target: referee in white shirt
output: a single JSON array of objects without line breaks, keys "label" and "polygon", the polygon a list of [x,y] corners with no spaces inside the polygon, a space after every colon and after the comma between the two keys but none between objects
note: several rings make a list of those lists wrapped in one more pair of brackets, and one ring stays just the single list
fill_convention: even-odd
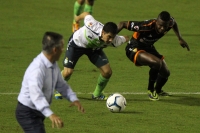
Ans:
[{"label": "referee in white shirt", "polygon": [[60,73],[60,70],[56,62],[60,57],[63,51],[64,43],[63,36],[57,33],[51,32],[45,32],[42,42],[42,51],[32,62],[27,69],[24,75],[22,83],[21,90],[18,97],[18,102],[16,110],[16,119],[23,129],[25,133],[45,133],[44,122],[45,117],[49,117],[52,122],[52,128],[56,127],[60,128],[63,127],[63,121],[55,114],[53,112],[50,108],[51,100],[52,102],[52,97],[54,92],[54,88],[56,88],[58,92],[62,94],[62,96],[69,100],[71,102],[71,106],[76,105],[79,111],[84,112],[84,109],[80,103],[76,95],[72,90],[70,86],[64,81]]}]

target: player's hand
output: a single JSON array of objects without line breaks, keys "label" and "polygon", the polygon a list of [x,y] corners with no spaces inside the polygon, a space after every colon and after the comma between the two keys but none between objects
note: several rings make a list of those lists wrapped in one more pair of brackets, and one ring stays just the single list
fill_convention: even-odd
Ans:
[{"label": "player's hand", "polygon": [[55,128],[55,126],[58,128],[62,128],[64,125],[63,121],[57,116],[57,115],[53,114],[50,116],[49,117],[52,122],[52,128]]},{"label": "player's hand", "polygon": [[78,108],[78,112],[79,111],[83,113],[85,112],[83,107],[82,106],[79,101],[75,101],[71,103],[70,106],[70,107],[75,106],[79,107]]},{"label": "player's hand", "polygon": [[189,52],[190,50],[190,49],[186,41],[185,41],[181,38],[179,41],[181,46],[184,48],[186,47]]},{"label": "player's hand", "polygon": [[129,36],[124,36],[126,40],[127,43],[130,39]]}]

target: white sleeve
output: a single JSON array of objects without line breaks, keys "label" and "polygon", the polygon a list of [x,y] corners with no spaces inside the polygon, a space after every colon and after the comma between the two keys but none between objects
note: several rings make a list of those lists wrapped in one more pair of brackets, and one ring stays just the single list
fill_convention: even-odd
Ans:
[{"label": "white sleeve", "polygon": [[124,36],[122,36],[116,35],[112,42],[115,48],[116,47],[117,47],[121,45],[126,42],[126,40]]},{"label": "white sleeve", "polygon": [[50,108],[50,106],[44,95],[44,93],[42,91],[44,75],[41,73],[45,73],[40,69],[34,69],[34,70],[30,72],[30,76],[31,75],[28,80],[28,86],[30,98],[37,110],[38,110],[44,115],[47,117],[49,117],[52,113],[53,115],[53,113]]},{"label": "white sleeve", "polygon": [[60,93],[61,93],[63,97],[64,97],[71,102],[73,102],[77,100],[78,100],[76,93],[74,92],[73,91],[71,88],[62,77],[60,73],[59,72],[58,79],[56,86],[56,90]]},{"label": "white sleeve", "polygon": [[86,27],[96,33],[98,33],[100,28],[104,27],[102,26],[104,25],[100,22],[94,19],[93,16],[89,15],[87,15],[84,20],[84,23],[85,27]]},{"label": "white sleeve", "polygon": [[88,15],[87,16],[86,15],[84,19],[84,23],[87,27],[88,24],[96,21],[93,17],[92,15]]}]

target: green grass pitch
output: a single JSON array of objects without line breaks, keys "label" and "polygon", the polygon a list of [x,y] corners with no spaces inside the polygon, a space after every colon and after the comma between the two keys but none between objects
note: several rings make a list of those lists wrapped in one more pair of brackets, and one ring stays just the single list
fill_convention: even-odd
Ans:
[{"label": "green grass pitch", "polygon": [[[55,114],[59,115],[64,122],[64,128],[60,129],[52,129],[50,120],[45,118],[45,124],[47,133],[134,133],[198,133],[200,130],[199,122],[200,124],[200,94],[200,72],[199,53],[200,49],[199,40],[200,33],[199,32],[200,14],[198,13],[200,1],[196,0],[192,1],[186,0],[155,0],[151,1],[147,0],[96,0],[94,5],[93,16],[103,23],[110,21],[117,23],[121,21],[130,20],[144,20],[152,18],[156,18],[161,11],[166,10],[176,19],[182,36],[190,46],[191,51],[188,51],[180,46],[177,38],[172,30],[155,44],[158,51],[165,56],[171,74],[167,83],[164,87],[164,90],[173,94],[173,97],[163,98],[161,96],[159,101],[153,102],[148,99],[146,92],[149,67],[136,67],[128,59],[125,54],[125,44],[117,48],[106,48],[105,51],[109,59],[113,72],[113,74],[105,90],[107,94],[118,92],[124,95],[127,101],[127,106],[123,113],[112,113],[106,108],[105,101],[91,101],[91,94],[94,90],[99,72],[89,61],[86,56],[81,57],[69,82],[74,91],[76,91],[79,98],[85,109],[85,114],[79,113],[75,107],[69,108],[69,103],[65,100],[53,100],[51,108]],[[14,0],[5,0],[0,2],[0,98],[0,133],[19,133],[23,132],[15,118],[15,109],[17,102],[17,94],[19,93],[24,72],[27,67],[32,60],[41,50],[41,42],[44,32],[49,31],[53,31],[61,33],[65,39],[65,45],[72,32],[71,26],[72,24],[74,0]],[[132,36],[132,32],[123,29],[119,34]],[[62,64],[63,55],[58,63],[62,70]]]}]

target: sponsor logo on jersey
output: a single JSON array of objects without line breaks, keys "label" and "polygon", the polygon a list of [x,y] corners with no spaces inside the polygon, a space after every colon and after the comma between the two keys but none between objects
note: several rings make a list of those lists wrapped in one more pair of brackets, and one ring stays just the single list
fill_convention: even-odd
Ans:
[{"label": "sponsor logo on jersey", "polygon": [[67,56],[64,61],[64,64],[67,64],[68,62],[72,64],[73,64],[73,61],[69,60],[68,60]]},{"label": "sponsor logo on jersey", "polygon": [[132,22],[131,25],[131,30],[132,30],[134,26],[134,22]]},{"label": "sponsor logo on jersey", "polygon": [[88,25],[88,27],[91,27],[93,24],[91,21]]},{"label": "sponsor logo on jersey", "polygon": [[67,64],[68,62],[68,58],[66,57],[64,61],[64,64]]},{"label": "sponsor logo on jersey", "polygon": [[129,48],[129,51],[131,51],[135,53],[138,51],[137,48],[131,49],[133,48]]},{"label": "sponsor logo on jersey", "polygon": [[134,26],[134,29],[138,31],[139,30],[139,26]]},{"label": "sponsor logo on jersey", "polygon": [[138,51],[137,48],[134,48],[132,51],[136,53]]},{"label": "sponsor logo on jersey", "polygon": [[73,64],[73,61],[69,60],[69,63]]},{"label": "sponsor logo on jersey", "polygon": [[132,51],[134,49],[130,48],[129,47],[129,51]]}]

